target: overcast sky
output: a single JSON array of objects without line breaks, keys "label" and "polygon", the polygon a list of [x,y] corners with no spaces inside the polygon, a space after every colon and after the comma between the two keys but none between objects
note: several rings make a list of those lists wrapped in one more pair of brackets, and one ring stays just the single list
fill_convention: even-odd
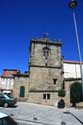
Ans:
[{"label": "overcast sky", "polygon": [[[73,18],[72,14],[72,10],[68,8],[67,3],[68,5],[69,0],[0,0],[0,74],[1,74],[3,69],[20,69],[22,73],[23,72],[29,69],[28,68],[29,48],[31,38],[40,38],[43,36],[43,32],[47,32],[49,35],[48,34],[49,39],[54,40],[61,40],[63,45],[62,48],[62,55],[64,56],[64,60],[74,60],[78,61],[79,59],[77,51],[77,47],[75,33]],[[83,60],[83,12],[83,0],[78,0],[78,5],[76,9],[75,10],[77,22],[78,31],[79,35],[81,52],[82,58],[82,62]]]}]

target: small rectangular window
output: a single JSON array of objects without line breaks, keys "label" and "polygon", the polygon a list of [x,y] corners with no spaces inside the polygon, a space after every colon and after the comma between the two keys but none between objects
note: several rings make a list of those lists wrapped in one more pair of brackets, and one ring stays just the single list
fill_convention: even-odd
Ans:
[{"label": "small rectangular window", "polygon": [[47,94],[47,98],[49,101],[50,97],[50,94]]},{"label": "small rectangular window", "polygon": [[46,99],[46,94],[43,94],[43,99]]},{"label": "small rectangular window", "polygon": [[57,79],[53,79],[54,85],[56,85]]},{"label": "small rectangular window", "polygon": [[50,94],[43,94],[43,99],[48,100],[50,99]]}]

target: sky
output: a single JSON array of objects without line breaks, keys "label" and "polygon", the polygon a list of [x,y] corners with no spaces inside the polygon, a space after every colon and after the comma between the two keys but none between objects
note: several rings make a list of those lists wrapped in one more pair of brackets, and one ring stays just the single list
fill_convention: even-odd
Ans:
[{"label": "sky", "polygon": [[[22,73],[28,70],[29,49],[30,44],[30,40],[33,38],[39,38],[43,37],[44,32],[48,33],[48,38],[55,41],[60,40],[62,41],[62,55],[64,56],[64,60],[70,60],[79,61],[79,57],[78,55],[76,38],[74,25],[73,16],[72,14],[73,10],[69,8],[68,7],[68,2],[71,0],[0,0],[0,74],[1,74],[3,69],[20,69]],[[76,9],[73,11],[75,11],[77,24],[79,38],[80,44],[81,53],[82,61],[83,61],[83,13],[83,0],[78,0],[78,5]]]}]

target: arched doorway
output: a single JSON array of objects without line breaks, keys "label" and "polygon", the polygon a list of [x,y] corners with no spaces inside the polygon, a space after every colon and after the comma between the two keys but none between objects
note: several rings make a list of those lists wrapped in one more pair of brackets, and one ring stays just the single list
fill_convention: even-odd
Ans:
[{"label": "arched doorway", "polygon": [[20,97],[24,97],[25,95],[25,88],[26,87],[22,86],[20,88]]}]

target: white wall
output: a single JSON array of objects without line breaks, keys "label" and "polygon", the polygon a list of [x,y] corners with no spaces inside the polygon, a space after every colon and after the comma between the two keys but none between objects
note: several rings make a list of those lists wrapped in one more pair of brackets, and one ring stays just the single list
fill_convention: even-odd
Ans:
[{"label": "white wall", "polygon": [[0,77],[0,89],[13,89],[14,82],[14,78],[10,78]]},{"label": "white wall", "polygon": [[[68,63],[64,62],[64,78],[80,78],[80,64],[76,63],[75,64],[73,63]],[[82,65],[82,67],[83,67],[83,66]]]}]

